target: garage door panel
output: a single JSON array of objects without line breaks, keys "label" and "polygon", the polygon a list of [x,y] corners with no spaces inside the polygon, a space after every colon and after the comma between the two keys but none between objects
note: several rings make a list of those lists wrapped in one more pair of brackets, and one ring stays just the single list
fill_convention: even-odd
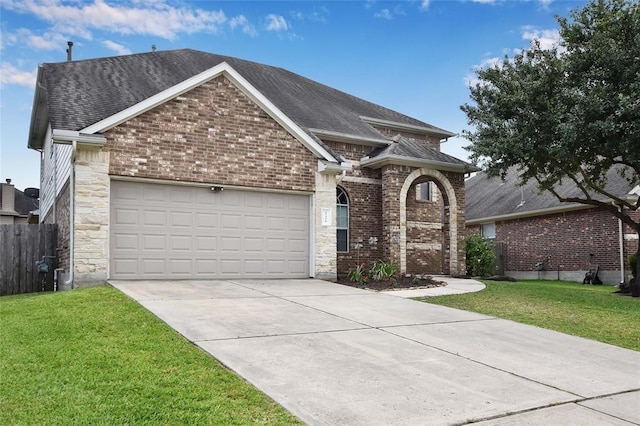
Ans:
[{"label": "garage door panel", "polygon": [[110,277],[124,279],[163,279],[268,277],[273,278],[301,278],[309,276],[309,197],[302,195],[230,190],[214,192],[207,187],[196,187],[113,181],[111,205],[111,250]]},{"label": "garage door panel", "polygon": [[143,194],[142,199],[147,202],[164,203],[168,201],[168,191],[160,185],[149,185],[144,187],[143,188]]},{"label": "garage door panel", "polygon": [[218,238],[214,236],[196,236],[196,249],[199,251],[212,251],[214,252],[218,250]]},{"label": "garage door panel", "polygon": [[204,228],[213,229],[218,228],[218,214],[214,213],[196,213],[196,228]]},{"label": "garage door panel", "polygon": [[220,217],[220,226],[223,231],[227,230],[231,230],[236,231],[242,229],[242,217],[236,214],[222,214]]},{"label": "garage door panel", "polygon": [[128,225],[137,226],[139,223],[139,211],[133,209],[117,208],[113,217],[113,223],[117,225]]},{"label": "garage door panel", "polygon": [[175,211],[173,212],[169,212],[169,226],[174,227],[193,227],[193,214],[188,211],[179,212],[181,211]]},{"label": "garage door panel", "polygon": [[252,230],[259,231],[264,229],[265,218],[263,216],[251,215],[244,215],[244,229],[250,231]]},{"label": "garage door panel", "polygon": [[120,250],[138,250],[138,236],[134,234],[124,233],[113,234],[113,244],[115,249]]},{"label": "garage door panel", "polygon": [[181,236],[177,235],[170,235],[168,239],[169,241],[169,246],[171,251],[185,251],[191,253],[192,249],[192,241],[193,237],[189,235],[185,235]]},{"label": "garage door panel", "polygon": [[142,235],[142,250],[148,252],[164,252],[167,245],[166,238],[167,237],[163,234],[159,235]]},{"label": "garage door panel", "polygon": [[141,225],[149,227],[167,227],[167,219],[166,221],[167,212],[160,210],[143,210],[141,215],[142,217],[142,221]]}]

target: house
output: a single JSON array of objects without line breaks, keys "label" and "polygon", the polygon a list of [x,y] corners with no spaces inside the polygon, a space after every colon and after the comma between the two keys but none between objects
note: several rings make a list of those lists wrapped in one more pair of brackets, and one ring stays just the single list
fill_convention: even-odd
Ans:
[{"label": "house", "polygon": [[[614,284],[625,282],[630,278],[627,263],[629,254],[637,252],[638,234],[610,213],[587,205],[575,203],[561,203],[550,191],[540,192],[533,180],[521,187],[517,186],[518,172],[512,167],[503,181],[500,177],[490,178],[482,171],[465,182],[467,196],[466,213],[466,224],[468,232],[478,232],[502,246],[503,259],[498,259],[502,265],[504,274],[522,279],[543,278],[582,281],[591,263],[599,266],[599,278],[605,283]],[[618,172],[618,168],[612,168],[607,175],[607,191],[614,196],[635,201],[640,193],[640,187],[632,187]],[[564,197],[582,196],[574,182],[566,182],[554,189]],[[636,220],[640,219],[640,212],[636,211],[631,213]]]},{"label": "house", "polygon": [[27,193],[16,189],[14,185],[11,183],[11,179],[6,179],[6,183],[0,183],[0,224],[18,224],[37,223],[38,219],[38,201],[37,196],[34,197],[29,195],[34,195],[38,192],[32,188],[28,188]]},{"label": "house", "polygon": [[278,67],[187,49],[46,64],[39,67],[27,147],[41,152],[42,174],[41,221],[59,223],[60,263],[67,273],[65,284],[79,286],[111,279],[278,278],[335,278],[358,263],[381,259],[395,263],[403,273],[461,273],[465,270],[464,239],[464,175],[473,168],[467,163],[440,152],[440,144],[453,133],[326,86]]}]

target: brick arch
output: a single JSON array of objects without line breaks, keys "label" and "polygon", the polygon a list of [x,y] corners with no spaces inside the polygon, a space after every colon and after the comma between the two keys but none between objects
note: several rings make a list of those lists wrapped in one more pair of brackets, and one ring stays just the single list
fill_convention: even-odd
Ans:
[{"label": "brick arch", "polygon": [[455,194],[454,188],[448,178],[438,170],[426,168],[421,168],[413,171],[405,180],[400,192],[400,267],[401,273],[406,273],[407,269],[407,228],[406,224],[407,214],[406,206],[407,196],[409,190],[414,181],[423,176],[428,176],[434,179],[439,185],[440,189],[444,191],[449,204],[449,271],[457,271],[458,260],[457,200]]}]

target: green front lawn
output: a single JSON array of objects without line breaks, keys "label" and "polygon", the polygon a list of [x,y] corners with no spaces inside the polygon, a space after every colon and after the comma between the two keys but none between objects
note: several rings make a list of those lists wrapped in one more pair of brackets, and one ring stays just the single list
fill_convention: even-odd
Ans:
[{"label": "green front lawn", "polygon": [[538,326],[635,350],[640,352],[640,299],[614,294],[615,288],[610,286],[594,286],[568,282],[554,281],[533,281],[503,282],[483,281],[487,286],[486,290],[476,293],[436,297],[421,298],[422,301],[485,314]]},{"label": "green front lawn", "polygon": [[182,337],[140,306],[113,288],[103,287],[57,293],[46,293],[0,297],[0,424],[299,424],[297,420],[277,404]]}]

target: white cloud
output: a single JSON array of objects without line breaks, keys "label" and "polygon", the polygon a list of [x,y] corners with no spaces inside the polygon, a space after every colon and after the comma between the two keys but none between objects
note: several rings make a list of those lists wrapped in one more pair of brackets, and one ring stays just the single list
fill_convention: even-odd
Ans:
[{"label": "white cloud", "polygon": [[63,49],[66,45],[67,37],[60,33],[46,32],[41,35],[35,34],[30,30],[25,28],[20,28],[13,34],[8,34],[4,44],[9,45],[17,45],[21,44],[37,50],[50,50]]},{"label": "white cloud", "polygon": [[266,29],[269,31],[288,31],[288,24],[283,16],[274,14],[270,14],[266,16],[267,24]]},{"label": "white cloud", "polygon": [[30,88],[34,87],[37,75],[37,69],[32,71],[25,71],[17,69],[16,67],[8,63],[4,62],[0,66],[0,86],[7,84],[14,85],[19,85],[26,86]]},{"label": "white cloud", "polygon": [[229,20],[229,26],[233,29],[238,28],[238,27],[242,29],[242,32],[252,37],[258,36],[258,32],[254,26],[250,24],[247,18],[243,15],[239,15]]},{"label": "white cloud", "polygon": [[495,4],[496,2],[496,0],[469,0],[474,3],[489,4]]},{"label": "white cloud", "polygon": [[167,4],[166,0],[148,1],[136,1],[129,5],[118,3],[109,4],[104,0],[94,0],[90,2],[68,2],[64,3],[60,0],[3,0],[3,7],[21,13],[28,13],[53,24],[53,28],[57,30],[59,23],[63,22],[66,28],[76,28],[78,32],[85,33],[91,30],[105,30],[128,35],[152,35],[170,39],[174,38],[181,33],[193,33],[202,31],[217,32],[227,19],[223,11],[211,11],[189,7],[185,5],[175,6]]},{"label": "white cloud", "polygon": [[291,18],[298,21],[302,21],[306,20],[311,21],[323,23],[327,23],[327,18],[329,14],[329,8],[322,6],[318,7],[314,7],[312,11],[308,13],[304,13],[298,10],[290,12]]},{"label": "white cloud", "polygon": [[393,19],[393,16],[389,9],[386,8],[381,10],[380,11],[375,13],[374,16],[380,18],[389,20]]},{"label": "white cloud", "polygon": [[105,46],[105,47],[109,49],[114,51],[120,55],[128,55],[132,53],[129,49],[122,45],[117,43],[110,40],[106,40],[101,43]]},{"label": "white cloud", "polygon": [[374,12],[374,17],[380,18],[388,20],[391,20],[397,16],[403,16],[407,14],[403,8],[402,4],[397,4],[393,9],[385,8],[375,13]]},{"label": "white cloud", "polygon": [[[503,62],[503,58],[497,57],[491,57],[483,60],[479,65],[475,65],[473,68],[474,71],[481,69],[496,67],[500,68]],[[467,87],[472,87],[476,86],[482,82],[477,78],[476,72],[468,74],[464,79],[464,82]]]},{"label": "white cloud", "polygon": [[420,7],[420,9],[425,10],[429,8],[430,2],[432,0],[421,0]]},{"label": "white cloud", "polygon": [[541,48],[545,50],[551,49],[555,47],[559,47],[561,41],[561,37],[559,33],[558,29],[538,29],[529,26],[523,28],[522,38],[527,41],[532,42],[536,39],[539,43]]}]

